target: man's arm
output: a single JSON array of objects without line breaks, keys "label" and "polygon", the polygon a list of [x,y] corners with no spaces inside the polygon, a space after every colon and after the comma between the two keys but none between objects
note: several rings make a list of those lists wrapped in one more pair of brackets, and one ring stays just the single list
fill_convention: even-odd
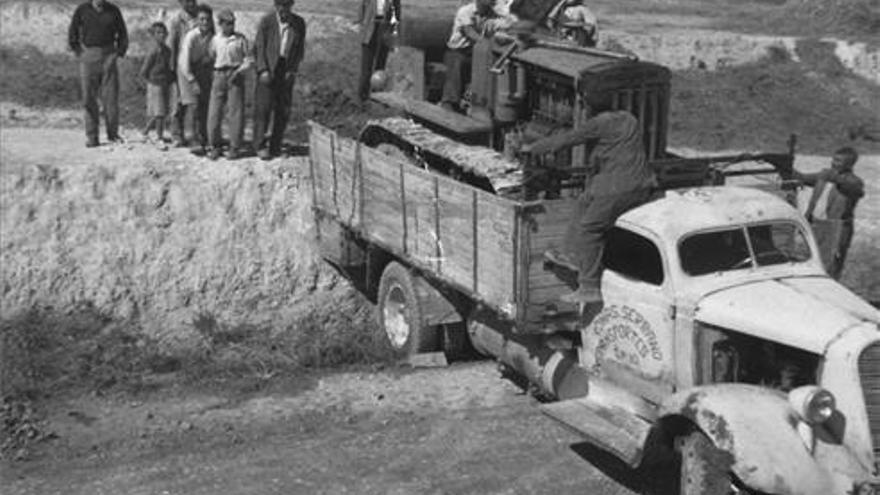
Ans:
[{"label": "man's arm", "polygon": [[369,2],[375,0],[362,0],[359,10],[357,19],[355,21],[356,24],[360,24],[364,23],[366,15],[367,6]]},{"label": "man's arm", "polygon": [[253,46],[253,50],[255,65],[255,69],[258,75],[269,71],[268,62],[266,58],[266,50],[265,46],[267,42],[266,37],[266,17],[264,16],[259,22],[257,28]]},{"label": "man's arm", "polygon": [[474,25],[465,25],[460,28],[463,35],[467,38],[474,43],[478,42],[482,37],[480,33],[475,29]]},{"label": "man's arm", "polygon": [[813,187],[817,185],[820,180],[826,180],[829,170],[829,169],[822,170],[818,172],[814,173],[802,173],[795,169],[792,173],[794,178],[804,184]]},{"label": "man's arm", "polygon": [[156,60],[156,52],[150,52],[144,59],[140,69],[138,73],[139,78],[143,81],[147,82],[147,77]]},{"label": "man's arm", "polygon": [[117,38],[117,55],[120,57],[124,57],[127,51],[129,42],[128,37],[127,28],[121,12],[117,7],[116,12],[116,26],[115,26]]},{"label": "man's arm", "polygon": [[560,150],[585,143],[594,139],[598,139],[603,131],[603,127],[600,115],[589,119],[581,126],[543,138],[523,147],[522,151],[535,155],[539,155]]},{"label": "man's arm", "polygon": [[248,42],[245,36],[240,34],[241,39],[244,46],[245,57],[242,63],[234,72],[233,77],[237,77],[238,75],[243,73],[248,70],[253,66],[253,59]]},{"label": "man's arm", "polygon": [[194,30],[187,33],[183,40],[181,47],[181,50],[178,62],[179,69],[182,73],[187,81],[192,82],[196,79],[191,69],[190,56],[191,48],[196,30]]},{"label": "man's arm", "polygon": [[804,215],[808,222],[812,223],[813,219],[813,213],[824,188],[827,183],[825,176],[821,172],[815,175],[819,176],[817,180],[813,184],[813,193],[812,193],[806,209]]},{"label": "man's arm", "polygon": [[79,7],[74,11],[68,31],[68,43],[71,51],[78,55],[82,52],[82,47],[80,38],[81,32],[81,10]]},{"label": "man's arm", "polygon": [[291,72],[296,73],[302,60],[304,57],[306,30],[306,25],[304,20],[301,16],[296,16],[296,26],[297,38],[295,41],[294,53],[292,57],[294,62],[289,66]]},{"label": "man's arm", "polygon": [[176,68],[178,63],[178,58],[180,49],[179,45],[180,45],[182,33],[181,32],[181,20],[179,14],[170,22],[169,37],[169,46],[171,55],[172,67],[172,72],[176,72]]}]

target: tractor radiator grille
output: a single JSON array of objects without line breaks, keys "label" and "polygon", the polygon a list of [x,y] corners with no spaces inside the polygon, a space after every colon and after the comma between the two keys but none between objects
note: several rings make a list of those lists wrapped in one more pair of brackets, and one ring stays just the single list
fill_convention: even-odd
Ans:
[{"label": "tractor radiator grille", "polygon": [[861,383],[867,410],[867,415],[871,432],[873,449],[875,456],[880,455],[880,343],[874,343],[863,350],[858,361],[858,365]]},{"label": "tractor radiator grille", "polygon": [[633,88],[614,90],[612,104],[613,108],[629,111],[637,117],[642,125],[647,157],[651,160],[664,157],[666,146],[666,135],[668,107],[668,84],[651,84]]}]

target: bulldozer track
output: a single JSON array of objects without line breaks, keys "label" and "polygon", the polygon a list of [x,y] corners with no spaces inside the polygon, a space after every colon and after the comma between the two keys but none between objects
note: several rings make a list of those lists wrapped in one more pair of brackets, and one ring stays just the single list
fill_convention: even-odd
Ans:
[{"label": "bulldozer track", "polygon": [[521,192],[525,178],[521,165],[488,147],[464,144],[439,134],[409,119],[397,117],[370,121],[361,133],[360,141],[368,146],[376,147],[382,144],[390,144],[401,150],[417,165],[436,170],[485,190],[502,196],[511,197]]}]

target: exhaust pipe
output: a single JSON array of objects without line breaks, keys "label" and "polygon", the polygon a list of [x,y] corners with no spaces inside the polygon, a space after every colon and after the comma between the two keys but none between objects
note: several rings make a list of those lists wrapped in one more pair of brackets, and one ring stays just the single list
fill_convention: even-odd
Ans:
[{"label": "exhaust pipe", "polygon": [[561,400],[587,396],[589,377],[585,369],[579,365],[577,351],[573,349],[555,350],[547,345],[547,335],[514,335],[511,331],[498,330],[482,322],[471,319],[468,330],[473,346],[481,353],[492,356],[521,374],[544,393]]}]

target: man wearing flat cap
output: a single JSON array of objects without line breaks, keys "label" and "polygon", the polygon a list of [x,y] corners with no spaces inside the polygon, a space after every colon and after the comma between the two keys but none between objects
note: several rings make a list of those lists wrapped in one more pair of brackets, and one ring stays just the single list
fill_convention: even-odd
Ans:
[{"label": "man wearing flat cap", "polygon": [[[254,145],[260,158],[266,160],[280,154],[284,134],[290,117],[293,89],[297,72],[303,57],[306,28],[303,18],[291,11],[294,0],[274,0],[274,10],[264,15],[259,22],[254,43],[254,54],[257,77],[255,97]],[[271,137],[265,139],[271,118]]]}]

